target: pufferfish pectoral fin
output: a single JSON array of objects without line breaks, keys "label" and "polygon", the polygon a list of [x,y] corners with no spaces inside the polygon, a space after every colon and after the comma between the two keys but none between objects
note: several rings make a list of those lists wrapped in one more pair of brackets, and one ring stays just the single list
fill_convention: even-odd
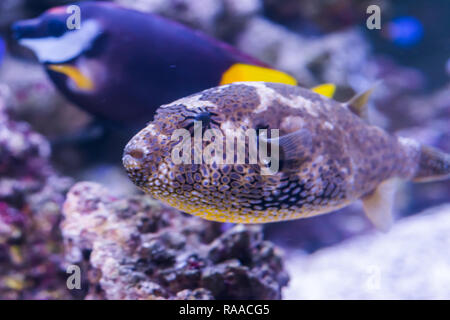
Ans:
[{"label": "pufferfish pectoral fin", "polygon": [[268,139],[266,140],[268,144],[277,144],[279,147],[280,154],[279,156],[280,160],[284,161],[291,160],[300,160],[304,158],[306,154],[305,153],[311,148],[312,144],[312,134],[308,129],[304,128],[294,132],[275,138]]},{"label": "pufferfish pectoral fin", "polygon": [[390,179],[380,183],[373,193],[363,198],[363,206],[366,214],[369,219],[374,225],[377,229],[383,232],[387,232],[391,227],[393,223],[393,213],[394,199],[395,193],[399,183],[397,179]]}]

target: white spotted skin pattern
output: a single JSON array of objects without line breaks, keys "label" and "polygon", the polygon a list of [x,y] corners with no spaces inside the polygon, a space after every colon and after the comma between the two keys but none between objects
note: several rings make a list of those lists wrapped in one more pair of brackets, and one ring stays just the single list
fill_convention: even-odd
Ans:
[{"label": "white spotted skin pattern", "polygon": [[[129,176],[138,187],[155,198],[181,210],[210,220],[239,223],[262,223],[308,217],[333,211],[371,193],[381,182],[394,177],[410,179],[417,170],[418,150],[413,146],[402,143],[379,128],[369,125],[351,112],[342,104],[302,88],[281,84],[245,82],[216,87],[160,107],[154,121],[132,138],[125,149],[123,162]],[[171,136],[175,129],[190,128],[196,115],[207,112],[210,116],[208,126],[222,131],[255,128],[279,129],[281,136],[303,129],[310,134],[309,142],[298,147],[298,159],[282,161],[280,170],[275,175],[262,175],[260,164],[185,164],[177,165],[172,162],[171,151],[178,141],[171,141]],[[204,149],[209,142],[203,142]]]}]

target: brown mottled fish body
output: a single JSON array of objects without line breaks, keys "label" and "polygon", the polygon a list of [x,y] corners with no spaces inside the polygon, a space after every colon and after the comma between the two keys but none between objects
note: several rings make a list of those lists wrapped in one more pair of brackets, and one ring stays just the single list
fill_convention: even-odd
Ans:
[{"label": "brown mottled fish body", "polygon": [[[333,211],[360,199],[364,199],[366,211],[375,212],[375,216],[383,216],[390,208],[384,208],[380,200],[389,204],[387,193],[391,194],[390,182],[399,179],[403,180],[448,177],[448,154],[434,155],[412,140],[393,136],[377,127],[371,125],[354,113],[348,105],[340,103],[299,87],[281,84],[257,82],[245,82],[216,87],[160,107],[154,120],[131,140],[125,149],[123,161],[130,177],[138,187],[160,200],[183,211],[211,220],[242,223],[260,223],[308,217]],[[261,164],[174,164],[170,153],[179,141],[170,141],[174,130],[191,127],[194,118],[208,114],[207,126],[224,132],[251,129],[279,129],[280,141],[280,169],[275,175],[261,175]],[[295,142],[283,146],[283,137],[288,137]],[[375,217],[372,221],[383,229],[385,225]],[[203,148],[211,142],[203,141]]]}]

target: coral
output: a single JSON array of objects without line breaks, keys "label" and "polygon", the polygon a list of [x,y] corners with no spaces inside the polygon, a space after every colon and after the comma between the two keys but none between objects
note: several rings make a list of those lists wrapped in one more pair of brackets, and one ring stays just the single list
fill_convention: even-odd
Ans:
[{"label": "coral", "polygon": [[[90,118],[85,113],[69,103],[62,97],[51,82],[42,66],[31,62],[22,60],[12,56],[6,55],[4,63],[0,71],[0,82],[7,84],[4,90],[9,93],[4,95],[8,106],[16,117],[26,121],[31,124],[32,128],[44,135],[50,137],[60,136],[65,133],[71,132],[76,130],[87,124]],[[51,119],[54,121],[47,121]]]},{"label": "coral", "polygon": [[231,39],[238,33],[239,33],[249,18],[254,16],[259,13],[262,7],[260,0],[199,0],[195,1],[185,0],[140,0],[136,1],[122,0],[116,0],[115,2],[126,7],[135,9],[146,12],[152,12],[157,13],[213,35],[220,38]]},{"label": "coral", "polygon": [[0,297],[4,299],[40,299],[63,298],[69,297],[59,266],[62,260],[61,249],[61,240],[58,226],[64,195],[71,183],[70,179],[61,177],[56,174],[49,163],[50,148],[48,143],[42,136],[31,130],[29,124],[13,121],[7,113],[3,97],[0,95]]},{"label": "coral", "polygon": [[376,2],[364,0],[342,0],[338,1],[320,0],[262,0],[266,14],[270,19],[288,26],[295,30],[309,30],[312,32],[324,31],[331,32],[355,25],[365,22],[366,15],[364,13],[369,5],[377,4],[383,7],[383,14],[389,15],[391,8],[391,1],[382,1]]},{"label": "coral", "polygon": [[[238,37],[237,45],[241,50],[259,58],[282,70],[287,71],[293,75],[304,85],[309,86],[326,81],[342,86],[347,86],[357,82],[355,77],[359,77],[358,80],[370,77],[370,74],[362,74],[361,65],[366,64],[369,53],[369,47],[361,32],[354,29],[332,33],[319,38],[308,38],[292,31],[261,17],[255,17],[248,22],[247,26]],[[347,48],[352,48],[351,53]]]},{"label": "coral", "polygon": [[24,0],[5,0],[0,2],[0,29],[6,28],[10,23],[18,19],[23,18]]},{"label": "coral", "polygon": [[281,288],[287,284],[288,277],[283,268],[282,258],[277,248],[269,242],[263,240],[260,227],[237,225],[226,231],[221,230],[223,225],[183,214],[177,211],[159,204],[147,196],[136,196],[128,198],[117,198],[111,195],[107,189],[98,184],[86,182],[81,182],[71,188],[64,206],[64,221],[61,225],[68,263],[76,264],[82,267],[83,280],[82,289],[86,290],[88,299],[104,298],[111,299],[186,299],[190,298],[203,299],[281,299]]}]

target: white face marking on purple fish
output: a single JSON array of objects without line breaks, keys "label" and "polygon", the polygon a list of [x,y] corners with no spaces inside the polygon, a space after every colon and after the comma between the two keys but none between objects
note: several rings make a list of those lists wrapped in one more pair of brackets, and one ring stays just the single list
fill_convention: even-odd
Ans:
[{"label": "white face marking on purple fish", "polygon": [[99,23],[93,20],[87,20],[82,22],[81,29],[68,30],[67,28],[65,33],[59,37],[52,37],[52,36],[37,38],[24,38],[19,40],[20,44],[30,49],[34,52],[41,63],[61,63],[75,58],[82,54],[87,49],[88,49],[98,35],[100,34],[101,30]]}]

